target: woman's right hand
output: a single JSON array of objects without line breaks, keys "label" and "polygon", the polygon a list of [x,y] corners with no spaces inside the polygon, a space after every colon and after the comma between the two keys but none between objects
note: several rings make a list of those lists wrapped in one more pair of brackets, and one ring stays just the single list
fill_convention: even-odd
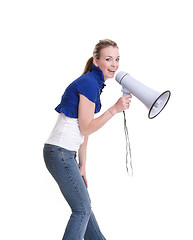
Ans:
[{"label": "woman's right hand", "polygon": [[121,112],[129,108],[130,106],[131,99],[132,95],[128,94],[124,96],[123,96],[120,98],[118,100],[112,107],[111,110],[113,113],[114,114]]}]

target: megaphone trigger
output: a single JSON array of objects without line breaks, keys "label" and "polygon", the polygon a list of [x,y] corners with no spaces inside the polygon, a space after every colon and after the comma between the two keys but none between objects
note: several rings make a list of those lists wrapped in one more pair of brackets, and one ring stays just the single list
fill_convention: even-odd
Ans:
[{"label": "megaphone trigger", "polygon": [[123,86],[121,91],[123,92],[123,96],[129,96],[125,99],[127,99],[131,100],[132,96],[129,90],[124,87]]}]

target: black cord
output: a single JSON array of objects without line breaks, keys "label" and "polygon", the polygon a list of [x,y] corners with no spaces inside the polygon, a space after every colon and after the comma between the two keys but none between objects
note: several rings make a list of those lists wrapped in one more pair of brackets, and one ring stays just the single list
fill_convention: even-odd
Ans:
[{"label": "black cord", "polygon": [[[131,149],[129,137],[128,130],[127,126],[126,117],[125,111],[123,111],[124,119],[124,129],[125,133],[126,145],[126,167],[127,171],[130,176],[133,176],[133,171],[132,160]],[[128,161],[128,152],[129,154],[130,159],[129,163],[130,167],[130,171],[129,172]]]}]

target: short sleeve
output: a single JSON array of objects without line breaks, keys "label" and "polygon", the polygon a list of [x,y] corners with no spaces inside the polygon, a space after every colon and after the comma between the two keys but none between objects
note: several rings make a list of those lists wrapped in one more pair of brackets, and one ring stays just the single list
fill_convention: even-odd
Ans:
[{"label": "short sleeve", "polygon": [[87,98],[94,103],[96,103],[97,97],[98,99],[99,92],[99,88],[98,84],[95,79],[91,79],[83,78],[81,80],[77,82],[77,85],[78,93],[83,95]]}]

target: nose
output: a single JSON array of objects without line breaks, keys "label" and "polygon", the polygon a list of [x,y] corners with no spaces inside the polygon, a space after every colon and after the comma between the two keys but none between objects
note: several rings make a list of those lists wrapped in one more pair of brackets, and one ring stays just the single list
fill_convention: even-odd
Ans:
[{"label": "nose", "polygon": [[114,67],[118,65],[118,62],[115,60],[111,61],[111,63],[112,67]]}]

